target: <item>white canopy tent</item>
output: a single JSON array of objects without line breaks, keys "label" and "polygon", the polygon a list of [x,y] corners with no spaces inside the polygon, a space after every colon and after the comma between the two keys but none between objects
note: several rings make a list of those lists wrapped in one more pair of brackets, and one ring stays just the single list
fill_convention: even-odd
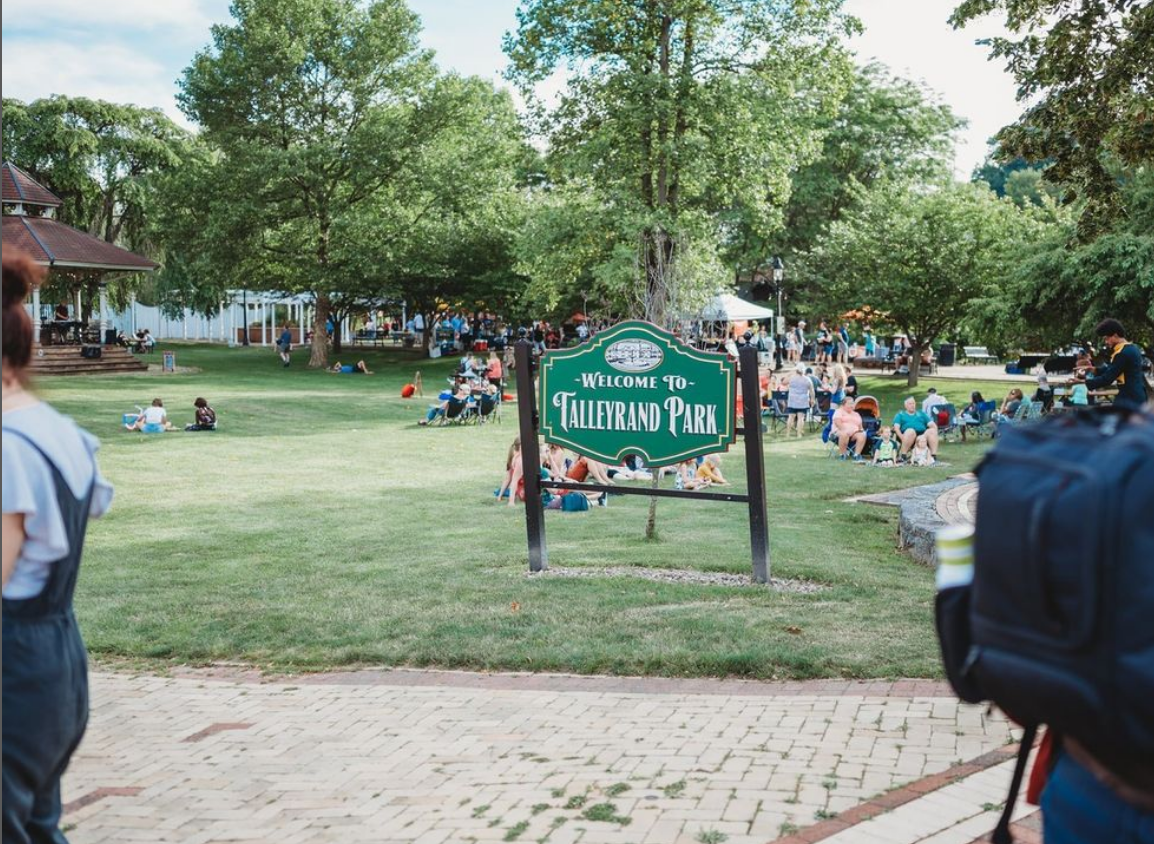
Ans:
[{"label": "white canopy tent", "polygon": [[713,298],[703,309],[699,318],[704,321],[731,322],[743,321],[766,320],[773,319],[774,311],[756,304],[743,300],[736,296],[728,293],[720,293]]}]

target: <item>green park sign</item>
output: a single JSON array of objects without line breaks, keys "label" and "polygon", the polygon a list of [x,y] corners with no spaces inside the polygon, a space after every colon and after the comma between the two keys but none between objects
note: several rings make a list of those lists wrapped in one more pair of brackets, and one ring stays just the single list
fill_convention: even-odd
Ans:
[{"label": "green park sign", "polygon": [[649,466],[665,466],[709,453],[725,451],[734,440],[736,366],[726,355],[697,351],[666,331],[644,321],[626,321],[598,334],[578,347],[547,352],[541,357],[539,383],[540,430],[546,440],[606,463],[618,463],[628,454],[640,455]]}]

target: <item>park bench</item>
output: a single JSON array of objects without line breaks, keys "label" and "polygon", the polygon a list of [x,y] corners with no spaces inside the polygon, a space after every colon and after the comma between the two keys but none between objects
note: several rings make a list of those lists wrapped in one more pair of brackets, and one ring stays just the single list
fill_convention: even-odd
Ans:
[{"label": "park bench", "polygon": [[979,363],[998,363],[998,357],[990,354],[987,347],[983,346],[964,346],[963,351],[967,360]]}]

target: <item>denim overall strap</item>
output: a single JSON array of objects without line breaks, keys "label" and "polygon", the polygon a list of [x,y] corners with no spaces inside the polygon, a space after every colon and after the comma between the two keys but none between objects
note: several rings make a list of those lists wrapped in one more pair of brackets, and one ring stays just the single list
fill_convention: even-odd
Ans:
[{"label": "denim overall strap", "polygon": [[27,599],[3,599],[4,618],[24,619],[48,617],[68,612],[71,608],[96,478],[95,465],[89,489],[83,498],[76,497],[57,466],[45,452],[24,433],[3,427],[4,436],[17,436],[33,448],[48,465],[53,477],[56,498],[58,502],[69,546],[69,552],[51,566],[48,580],[39,594]]}]

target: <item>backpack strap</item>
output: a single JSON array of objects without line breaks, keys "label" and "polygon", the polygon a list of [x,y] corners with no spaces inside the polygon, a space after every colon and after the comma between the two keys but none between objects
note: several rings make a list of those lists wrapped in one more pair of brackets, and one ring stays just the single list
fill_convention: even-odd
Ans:
[{"label": "backpack strap", "polygon": [[1034,724],[1025,727],[1020,745],[1013,776],[1003,812],[991,837],[992,844],[1013,844],[1014,839],[1010,829],[1010,824],[1017,798],[1025,772],[1025,768],[1036,737],[1038,725]]}]

